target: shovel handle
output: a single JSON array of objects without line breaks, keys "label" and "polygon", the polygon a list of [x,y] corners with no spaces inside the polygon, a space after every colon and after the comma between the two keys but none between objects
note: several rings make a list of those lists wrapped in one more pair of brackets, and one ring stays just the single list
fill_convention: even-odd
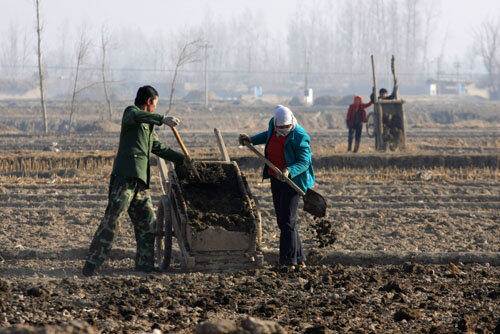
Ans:
[{"label": "shovel handle", "polygon": [[191,158],[186,147],[185,146],[176,128],[175,127],[171,127],[172,130],[174,135],[182,150],[188,161],[191,161]]},{"label": "shovel handle", "polygon": [[[192,160],[178,132],[176,128],[175,127],[171,127],[172,131],[183,152],[186,157],[186,160],[189,162],[193,161]],[[202,181],[201,177],[196,169],[192,164],[191,167],[195,176],[200,182]]]},{"label": "shovel handle", "polygon": [[[245,146],[248,148],[255,154],[273,170],[277,175],[282,176],[283,174],[278,168],[263,155],[250,143],[246,143]],[[286,177],[285,179],[284,177],[285,182],[288,184],[296,191],[302,196],[305,196],[305,192],[294,183],[290,178]]]}]

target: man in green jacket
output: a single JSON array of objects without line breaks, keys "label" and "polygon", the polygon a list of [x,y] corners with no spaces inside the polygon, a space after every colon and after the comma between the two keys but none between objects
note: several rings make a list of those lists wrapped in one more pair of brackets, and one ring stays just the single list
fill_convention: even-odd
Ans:
[{"label": "man in green jacket", "polygon": [[96,270],[107,258],[118,233],[121,222],[125,219],[127,212],[134,226],[137,245],[135,264],[136,270],[148,272],[155,271],[154,260],[154,240],[156,225],[156,219],[149,191],[150,177],[150,157],[152,153],[164,159],[178,163],[182,163],[185,159],[184,155],[170,149],[160,142],[154,130],[155,125],[159,126],[165,124],[171,127],[177,126],[180,121],[176,118],[154,113],[158,100],[158,93],[152,86],[144,86],[139,88],[135,101],[135,105],[127,107],[123,114],[121,128],[119,147],[114,163],[109,187],[108,204],[103,218],[93,238],[85,264],[82,271],[83,275],[88,276],[94,275]]}]

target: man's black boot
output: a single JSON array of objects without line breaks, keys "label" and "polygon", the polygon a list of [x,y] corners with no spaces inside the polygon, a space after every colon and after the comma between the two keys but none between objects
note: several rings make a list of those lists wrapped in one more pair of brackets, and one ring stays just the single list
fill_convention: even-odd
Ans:
[{"label": "man's black boot", "polygon": [[84,266],[82,270],[82,274],[87,277],[90,277],[95,275],[96,273],[96,265],[93,264],[87,261],[86,261]]}]

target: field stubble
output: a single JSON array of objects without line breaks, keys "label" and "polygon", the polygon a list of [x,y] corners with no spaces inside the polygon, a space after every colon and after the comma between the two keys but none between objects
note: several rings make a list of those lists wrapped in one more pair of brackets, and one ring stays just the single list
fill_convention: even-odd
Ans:
[{"label": "field stubble", "polygon": [[[166,332],[192,332],[198,322],[218,318],[233,319],[247,315],[276,321],[288,331],[303,332],[314,327],[318,331],[357,332],[500,332],[500,267],[487,264],[417,264],[379,265],[371,263],[345,266],[319,263],[332,253],[349,254],[359,252],[379,254],[472,252],[480,254],[499,254],[500,177],[498,165],[448,168],[442,166],[401,168],[371,167],[358,168],[318,166],[316,190],[327,198],[329,209],[326,219],[331,222],[337,240],[331,245],[320,247],[311,217],[299,209],[299,227],[310,266],[301,272],[282,272],[273,266],[279,238],[268,182],[261,179],[261,165],[257,168],[247,158],[249,152],[236,146],[238,132],[254,133],[265,129],[270,114],[261,107],[256,112],[222,112],[218,117],[204,113],[194,128],[190,126],[199,117],[194,111],[183,117],[186,127],[180,128],[184,140],[196,159],[215,158],[219,154],[211,129],[221,124],[230,155],[239,159],[262,216],[263,247],[271,266],[237,272],[181,273],[174,257],[173,272],[163,275],[146,275],[132,271],[135,248],[135,239],[130,221],[125,221],[109,258],[96,278],[81,279],[80,270],[91,239],[105,211],[112,158],[119,139],[116,133],[37,136],[28,132],[0,135],[1,164],[0,186],[0,327],[23,324],[38,326],[46,324],[65,324],[75,320],[84,321],[104,332],[149,332],[156,327]],[[464,124],[460,127],[418,127],[429,121],[424,112],[421,120],[416,113],[407,134],[407,154],[416,156],[449,154],[464,155],[498,155],[500,150],[499,128],[490,123]],[[299,112],[299,117],[311,134],[316,159],[340,154],[346,151],[346,131],[341,128],[343,111]],[[10,126],[37,128],[28,121],[36,111],[33,106],[26,113],[8,113]],[[153,203],[158,204],[160,192],[158,175],[155,170],[152,182]],[[363,136],[361,154],[373,155],[373,142]],[[51,156],[55,159],[26,159],[16,166],[19,156]],[[167,130],[159,132],[172,146],[175,142]],[[55,141],[60,153],[39,153],[54,146]]]},{"label": "field stubble", "polygon": [[[81,279],[79,273],[89,242],[104,212],[110,166],[103,168],[75,171],[72,176],[26,177],[0,176],[0,220],[4,223],[0,233],[0,293],[2,297],[0,327],[24,323],[37,326],[45,324],[64,324],[76,319],[106,332],[163,330],[189,333],[199,322],[218,318],[235,319],[247,315],[276,321],[288,331],[303,332],[310,328],[347,332],[355,329],[368,332],[391,332],[493,330],[499,326],[500,269],[487,264],[427,265],[407,263],[403,265],[365,266],[313,265],[329,252],[341,250],[442,252],[457,251],[499,252],[500,237],[498,230],[500,187],[498,171],[487,169],[379,170],[319,169],[317,190],[325,195],[330,205],[328,219],[333,222],[338,240],[331,246],[320,248],[314,232],[310,227],[311,217],[299,210],[300,231],[312,266],[300,272],[283,272],[270,265],[258,270],[212,273],[178,273],[178,262],[174,263],[173,272],[165,276],[149,276],[132,272],[135,242],[130,222],[124,223],[110,257],[97,278]],[[259,170],[244,170],[263,218],[263,244],[266,252],[276,252],[279,235],[274,219],[269,185],[261,180]],[[159,177],[154,172],[152,190],[154,203],[158,203]]]}]

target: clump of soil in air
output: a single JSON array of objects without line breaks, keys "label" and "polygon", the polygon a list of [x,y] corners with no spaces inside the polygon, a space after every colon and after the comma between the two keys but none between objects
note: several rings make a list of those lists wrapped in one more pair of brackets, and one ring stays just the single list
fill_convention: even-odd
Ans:
[{"label": "clump of soil in air", "polygon": [[337,233],[334,229],[334,223],[326,219],[314,218],[310,226],[310,228],[314,231],[315,237],[319,244],[320,249],[334,244],[337,239]]},{"label": "clump of soil in air", "polygon": [[183,197],[186,203],[189,223],[192,227],[199,231],[203,230],[211,226],[220,226],[229,231],[234,231],[252,233],[255,228],[252,213],[252,207],[247,198],[241,192],[238,182],[236,170],[232,165],[212,163],[206,163],[196,162],[194,165],[201,177],[201,181],[195,177],[193,171],[188,169],[183,165],[176,165],[176,171],[181,188]]}]

